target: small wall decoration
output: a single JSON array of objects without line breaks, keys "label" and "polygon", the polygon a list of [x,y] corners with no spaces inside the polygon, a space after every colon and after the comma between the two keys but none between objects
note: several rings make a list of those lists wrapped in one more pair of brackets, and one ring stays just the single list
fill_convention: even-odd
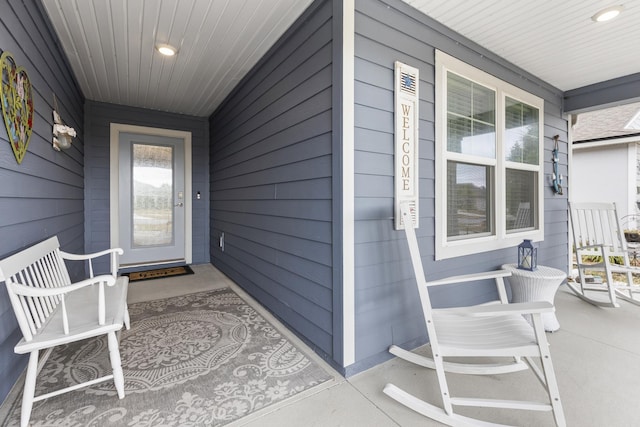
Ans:
[{"label": "small wall decoration", "polygon": [[26,71],[23,67],[17,67],[14,59],[10,52],[4,51],[0,57],[1,83],[0,98],[3,116],[9,140],[18,164],[21,163],[27,150],[32,131],[34,111],[31,86],[29,78]]},{"label": "small wall decoration", "polygon": [[406,203],[410,204],[410,210],[415,227],[419,228],[419,215],[418,166],[419,162],[418,149],[419,141],[418,128],[419,116],[418,112],[419,102],[418,90],[419,82],[419,70],[396,60],[395,65],[395,82],[394,87],[395,109],[394,116],[395,120],[395,175],[394,179],[395,185],[395,230],[405,229],[400,212],[400,203]]},{"label": "small wall decoration", "polygon": [[70,148],[73,138],[76,137],[76,132],[74,128],[65,125],[60,116],[58,112],[57,100],[54,93],[54,104],[53,117],[54,121],[53,130],[53,137],[52,142],[53,148],[57,151],[65,150]]},{"label": "small wall decoration", "polygon": [[558,172],[559,154],[559,145],[558,141],[559,139],[559,135],[556,135],[553,137],[554,141],[554,148],[552,151],[552,162],[553,166],[552,181],[552,187],[555,193],[559,195],[563,195],[563,190],[562,186],[563,176]]}]

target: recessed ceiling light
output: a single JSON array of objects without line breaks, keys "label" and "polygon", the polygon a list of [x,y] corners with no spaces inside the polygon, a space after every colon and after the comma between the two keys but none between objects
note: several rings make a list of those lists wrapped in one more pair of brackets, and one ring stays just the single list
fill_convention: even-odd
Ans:
[{"label": "recessed ceiling light", "polygon": [[157,50],[163,55],[168,56],[172,56],[176,54],[177,50],[172,46],[164,44],[162,44],[157,46]]},{"label": "recessed ceiling light", "polygon": [[620,14],[623,8],[620,4],[619,6],[614,6],[603,9],[591,17],[592,20],[596,22],[603,22],[611,20],[616,17]]}]

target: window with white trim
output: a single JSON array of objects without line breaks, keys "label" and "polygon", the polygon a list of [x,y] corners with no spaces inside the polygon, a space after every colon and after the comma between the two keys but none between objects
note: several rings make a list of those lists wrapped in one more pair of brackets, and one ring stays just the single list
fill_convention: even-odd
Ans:
[{"label": "window with white trim", "polygon": [[544,100],[446,54],[436,50],[436,260],[516,246],[524,239],[542,240],[544,236],[543,205],[543,112]]}]

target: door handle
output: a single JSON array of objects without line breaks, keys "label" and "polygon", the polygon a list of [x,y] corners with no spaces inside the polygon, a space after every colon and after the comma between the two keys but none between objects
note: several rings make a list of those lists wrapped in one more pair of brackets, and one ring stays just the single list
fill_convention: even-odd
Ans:
[{"label": "door handle", "polygon": [[177,207],[181,207],[183,206],[183,202],[178,202],[180,203],[173,205]]}]

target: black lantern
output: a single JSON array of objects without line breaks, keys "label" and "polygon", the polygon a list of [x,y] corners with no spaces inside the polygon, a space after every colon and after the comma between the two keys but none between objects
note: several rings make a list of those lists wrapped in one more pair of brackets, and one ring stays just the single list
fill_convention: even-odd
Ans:
[{"label": "black lantern", "polygon": [[533,271],[537,269],[537,249],[532,245],[531,240],[525,239],[518,247],[518,268],[524,270]]}]

